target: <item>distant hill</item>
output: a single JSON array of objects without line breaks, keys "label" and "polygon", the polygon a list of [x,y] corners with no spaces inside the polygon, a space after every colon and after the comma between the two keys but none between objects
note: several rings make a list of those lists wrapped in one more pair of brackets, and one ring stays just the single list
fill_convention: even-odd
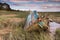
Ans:
[{"label": "distant hill", "polygon": [[0,10],[11,10],[10,5],[6,3],[0,3]]}]

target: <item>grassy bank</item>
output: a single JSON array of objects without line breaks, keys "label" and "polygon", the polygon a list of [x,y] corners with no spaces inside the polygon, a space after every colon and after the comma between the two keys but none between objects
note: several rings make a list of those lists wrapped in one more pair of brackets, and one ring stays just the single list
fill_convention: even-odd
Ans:
[{"label": "grassy bank", "polygon": [[[17,11],[5,11],[1,10],[0,13],[0,30],[5,28],[9,28],[13,30],[12,31],[6,34],[4,34],[2,35],[3,39],[4,40],[51,40],[51,38],[48,32],[40,31],[39,32],[37,31],[28,32],[23,29],[24,24],[24,20],[21,18],[24,18],[25,19],[29,13],[30,12]],[[49,12],[51,13],[47,12],[39,12],[40,15],[44,15],[49,14],[49,17],[52,17],[50,18],[54,17],[53,18],[58,17],[60,17],[60,12]],[[57,34],[56,38],[58,38],[56,40],[60,40],[59,38],[60,38],[59,34],[60,36],[60,31],[59,30],[55,33],[57,33],[56,36]],[[16,21],[19,21],[14,18],[18,18],[19,20],[23,20],[18,22]],[[11,15],[15,14],[15,16],[11,16]],[[10,16],[6,16],[6,15],[10,15]],[[2,15],[3,15],[3,16],[2,17]],[[10,19],[9,20],[9,18],[10,18]],[[20,18],[22,19],[19,19]],[[59,19],[60,18],[58,18],[58,19]],[[12,19],[13,19],[13,20],[12,21]],[[52,16],[51,16],[51,15],[52,15]]]},{"label": "grassy bank", "polygon": [[[23,24],[25,22],[20,23],[16,24],[18,25],[11,23],[13,25],[10,26],[12,30],[12,31],[4,35],[3,34],[3,39],[6,40],[51,40],[52,38],[51,36],[50,38],[49,32],[40,31],[36,31],[28,32],[23,29]],[[60,29],[56,31],[55,40],[60,40]]]},{"label": "grassy bank", "polygon": [[[48,32],[40,31],[39,32],[37,31],[28,32],[23,29],[22,27],[23,23],[20,24],[19,22],[16,26],[16,24],[13,24],[13,26],[11,25],[13,31],[7,34],[3,35],[3,39],[6,40],[51,40],[50,37],[49,33]],[[14,27],[14,25],[15,25],[15,26]],[[17,26],[18,25],[20,26]]]}]

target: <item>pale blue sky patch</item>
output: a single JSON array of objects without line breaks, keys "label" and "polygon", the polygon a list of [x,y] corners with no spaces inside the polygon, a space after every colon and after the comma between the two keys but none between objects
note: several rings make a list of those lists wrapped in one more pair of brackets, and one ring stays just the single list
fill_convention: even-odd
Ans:
[{"label": "pale blue sky patch", "polygon": [[38,0],[0,0],[0,2],[5,2],[9,4],[12,9],[21,10],[31,10],[44,11],[48,11],[46,12],[51,11],[55,11],[53,12],[57,11],[60,11],[60,0],[40,0],[42,1]]}]

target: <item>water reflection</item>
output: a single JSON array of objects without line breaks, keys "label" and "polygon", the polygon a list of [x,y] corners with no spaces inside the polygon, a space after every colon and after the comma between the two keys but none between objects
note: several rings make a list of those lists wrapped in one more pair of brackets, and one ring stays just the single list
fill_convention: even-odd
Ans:
[{"label": "water reflection", "polygon": [[50,30],[50,32],[54,34],[57,28],[60,28],[60,24],[55,22],[49,22]]}]

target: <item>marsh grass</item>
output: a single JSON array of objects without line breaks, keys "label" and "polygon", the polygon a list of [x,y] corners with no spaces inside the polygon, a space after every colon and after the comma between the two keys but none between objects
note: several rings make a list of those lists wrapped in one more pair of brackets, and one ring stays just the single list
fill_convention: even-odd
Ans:
[{"label": "marsh grass", "polygon": [[58,29],[56,30],[56,34],[55,37],[56,35],[55,40],[60,40],[60,29]]},{"label": "marsh grass", "polygon": [[[23,29],[23,28],[25,21],[19,22],[14,22],[16,21],[10,22],[11,21],[7,20],[6,21],[7,17],[0,17],[0,29],[6,28],[7,27],[11,29],[12,29],[12,31],[6,34],[4,34],[2,35],[3,39],[4,40],[51,40],[51,38],[48,32],[40,31],[39,32],[37,31],[28,32]],[[0,15],[7,15],[11,14],[15,14],[18,15],[14,17],[19,18],[26,18],[29,12],[21,12],[23,11],[19,12],[14,12],[16,11],[12,12],[14,11],[0,11]],[[60,40],[59,37],[60,39],[60,31],[57,31],[56,34],[57,34],[56,38],[58,38],[55,40]],[[56,16],[60,16],[59,14],[55,14],[58,12],[54,13],[52,12],[51,14],[48,12],[45,13]],[[41,15],[45,15],[42,11],[41,14]],[[11,18],[10,16],[9,18]],[[39,14],[40,14],[40,13],[39,12]]]},{"label": "marsh grass", "polygon": [[5,22],[1,21],[1,25],[0,28],[1,28],[3,24],[3,28],[9,27],[8,28],[12,29],[12,31],[8,33],[3,35],[3,40],[50,40],[49,33],[42,31],[38,31],[40,32],[36,31],[32,31],[30,32],[26,31],[23,29],[24,21],[20,22],[12,22],[6,21],[6,24],[5,21],[3,21]]},{"label": "marsh grass", "polygon": [[[8,26],[7,27],[11,27],[12,31],[4,35],[3,34],[3,39],[6,40],[50,40],[49,33],[42,31],[38,31],[40,32],[36,31],[33,31],[29,32],[24,30],[23,27],[22,27],[24,22],[21,22],[16,25],[16,24],[12,22],[13,23],[7,23]],[[10,26],[10,25],[11,25],[12,26]],[[18,25],[19,25],[19,26],[18,27]]]}]

